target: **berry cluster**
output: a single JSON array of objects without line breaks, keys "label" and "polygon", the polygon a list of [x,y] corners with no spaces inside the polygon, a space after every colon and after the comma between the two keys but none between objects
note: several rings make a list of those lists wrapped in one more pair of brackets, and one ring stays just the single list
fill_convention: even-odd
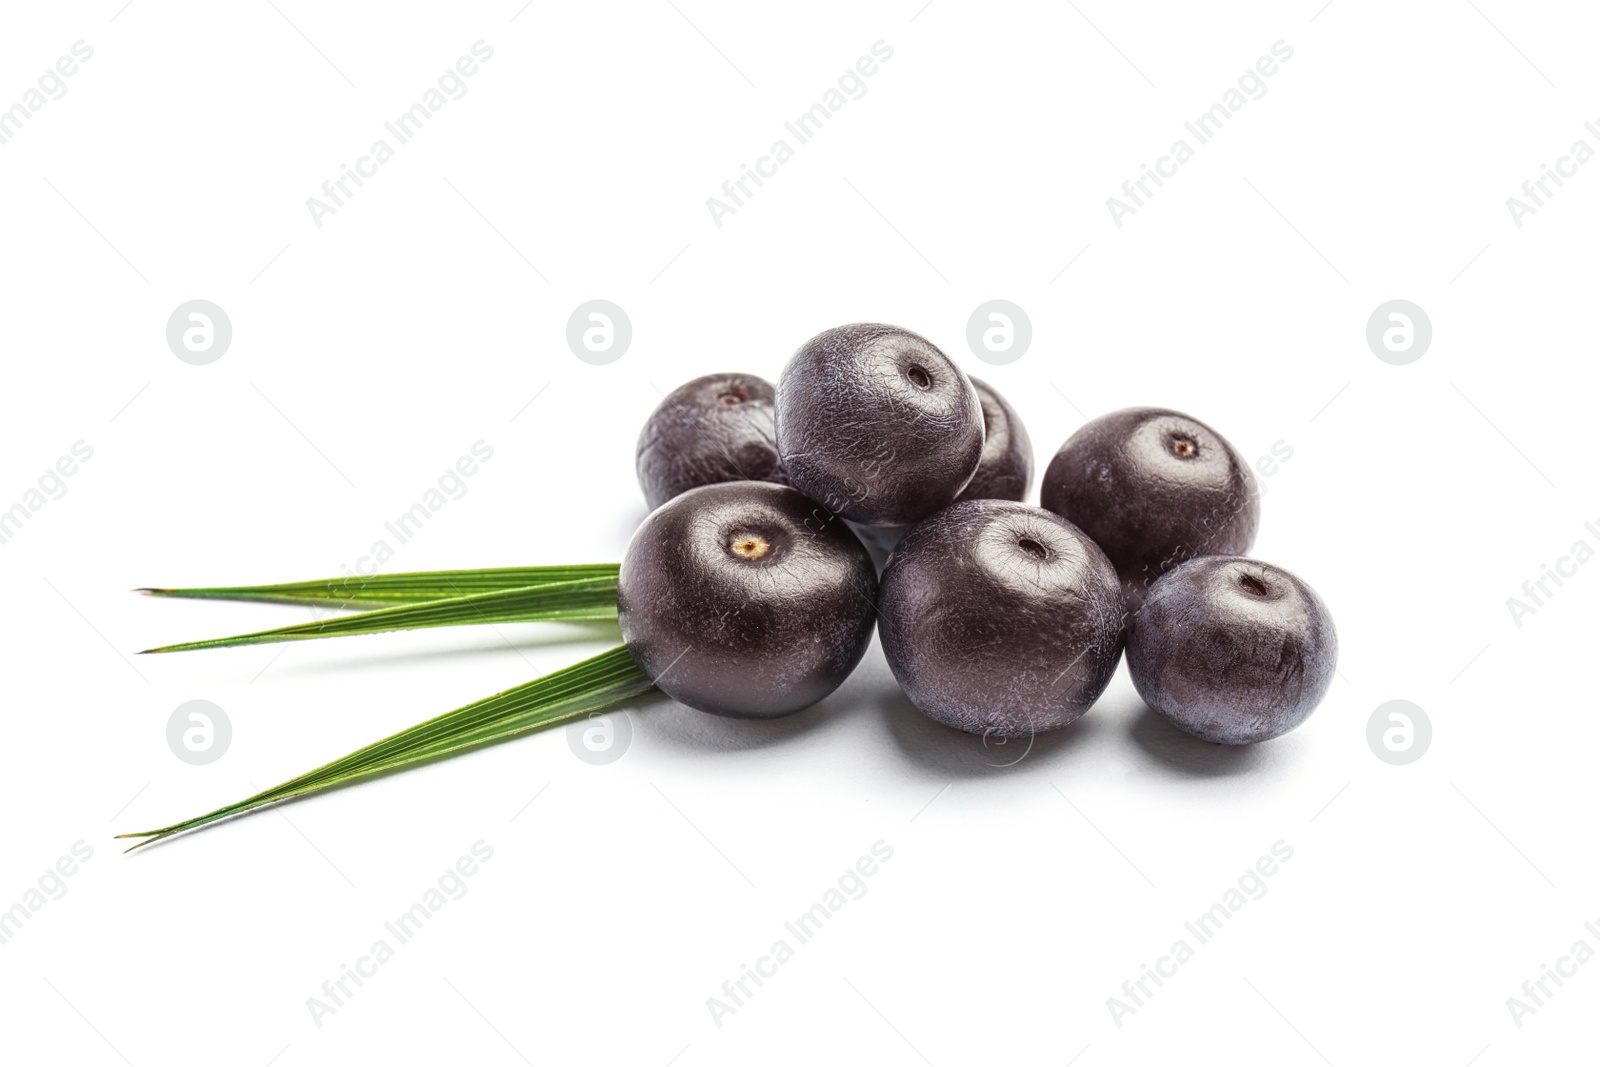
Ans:
[{"label": "berry cluster", "polygon": [[1041,508],[1023,503],[1034,473],[1030,440],[1015,410],[990,386],[968,378],[938,347],[911,331],[879,324],[853,324],[826,331],[800,346],[774,386],[749,374],[714,374],[682,385],[657,408],[639,437],[637,471],[651,512],[630,543],[618,579],[618,616],[628,649],[657,686],[683,704],[726,716],[769,717],[795,712],[831,693],[860,662],[876,625],[889,666],[912,703],[932,719],[971,733],[1019,738],[1066,726],[1087,711],[1106,688],[1126,648],[1131,679],[1146,704],[1180,728],[1206,740],[1239,745],[1279,737],[1304,721],[1322,699],[1334,673],[1338,641],[1328,611],[1311,587],[1284,569],[1245,557],[1259,526],[1259,495],[1252,472],[1235,448],[1211,427],[1177,411],[1144,407],[1111,412],[1084,425],[1061,446],[1042,475]]}]

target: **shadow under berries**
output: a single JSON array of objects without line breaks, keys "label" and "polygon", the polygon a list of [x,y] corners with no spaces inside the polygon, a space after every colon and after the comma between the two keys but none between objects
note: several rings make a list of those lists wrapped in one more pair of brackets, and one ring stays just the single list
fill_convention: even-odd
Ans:
[{"label": "shadow under berries", "polygon": [[1185,777],[1213,778],[1246,773],[1263,765],[1268,756],[1261,745],[1228,745],[1201,740],[1177,728],[1135,698],[1138,708],[1128,732],[1142,751],[1155,762]]},{"label": "shadow under berries", "polygon": [[866,694],[862,704],[877,718],[896,745],[913,765],[939,779],[969,778],[1036,773],[1035,768],[1058,774],[1071,753],[1093,747],[1105,732],[1105,722],[1088,715],[1064,728],[1021,738],[984,737],[946,726],[926,716],[909,700],[886,669],[874,693]]}]

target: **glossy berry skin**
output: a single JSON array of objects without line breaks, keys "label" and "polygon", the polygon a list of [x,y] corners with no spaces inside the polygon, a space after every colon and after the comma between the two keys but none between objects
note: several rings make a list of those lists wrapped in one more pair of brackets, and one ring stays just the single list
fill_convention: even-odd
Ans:
[{"label": "glossy berry skin", "polygon": [[862,525],[887,526],[913,524],[953,502],[976,471],[984,442],[983,415],[978,396],[963,372],[930,342],[909,330],[878,324],[853,324],[825,331],[805,343],[786,363],[776,390],[777,440],[782,465],[791,484],[834,512]]},{"label": "glossy berry skin", "polygon": [[1131,623],[1128,644],[1129,672],[1137,690],[1150,708],[1193,736],[1224,744],[1249,744],[1281,736],[1305,722],[1325,695],[1337,666],[1337,635],[1326,607],[1311,587],[1286,570],[1251,559],[1235,556],[1202,558],[1183,563],[1158,580]]},{"label": "glossy berry skin", "polygon": [[[1031,480],[1033,467],[1032,444],[1020,419],[1008,403],[988,384],[969,376],[969,380],[978,396],[984,419],[985,439],[977,470],[957,500],[994,499],[1020,501],[1025,500]],[[910,529],[910,525],[873,526],[851,523],[852,528],[880,564]]]},{"label": "glossy berry skin", "polygon": [[958,500],[993,499],[1021,501],[1026,498],[1032,478],[1034,461],[1031,441],[1023,424],[1013,408],[993,387],[978,379],[968,377],[980,400],[985,432],[984,443],[977,471],[959,496]]},{"label": "glossy berry skin", "polygon": [[846,678],[863,656],[873,630],[876,576],[865,549],[841,522],[791,487],[748,481],[718,483],[689,490],[650,514],[636,532],[624,556],[619,575],[618,618],[626,644],[643,670],[673,699],[699,710],[732,717],[771,718],[796,712],[827,696]]},{"label": "glossy berry skin", "polygon": [[914,527],[895,549],[881,578],[878,630],[888,663],[910,702],[934,720],[970,733],[1006,738],[1027,737],[1067,725],[1087,711],[1109,683],[1122,653],[1123,605],[1114,568],[1097,546],[1074,525],[1044,510],[1005,500],[962,501]]},{"label": "glossy berry skin", "polygon": [[708,484],[740,480],[784,482],[776,451],[773,386],[762,378],[735,372],[701,376],[675,389],[658,405],[640,432],[636,452],[636,472],[647,503],[653,509],[689,489]]},{"label": "glossy berry skin", "polygon": [[1259,523],[1259,496],[1253,473],[1235,448],[1206,424],[1174,410],[1132,407],[1091,420],[1064,443],[1047,468],[1041,486],[1041,505],[1079,525],[1106,553],[1121,576],[1130,608],[1136,608],[1161,574],[1197,556],[1243,554],[1253,543]]}]

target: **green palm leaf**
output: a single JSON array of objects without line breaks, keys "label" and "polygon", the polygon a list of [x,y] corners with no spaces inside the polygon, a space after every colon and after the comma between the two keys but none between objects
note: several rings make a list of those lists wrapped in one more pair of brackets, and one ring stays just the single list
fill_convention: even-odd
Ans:
[{"label": "green palm leaf", "polygon": [[149,649],[145,653],[160,653],[239,646],[432,627],[509,622],[615,619],[617,612],[617,578],[613,575],[493,591],[414,604],[405,604],[352,615],[340,616],[235,636],[186,642]]},{"label": "green palm leaf", "polygon": [[570,721],[653,690],[653,683],[623,645],[590,659],[436,717],[370,745],[298,777],[211,812],[150,831],[117,835],[122,838],[143,838],[130,851],[180,833],[272,804],[350,783]]},{"label": "green palm leaf", "polygon": [[411,604],[550,583],[617,576],[619,564],[581,564],[554,566],[432,571],[367,576],[353,575],[327,579],[266,585],[187,588],[145,588],[136,591],[156,596],[300,603],[310,602],[334,606]]}]

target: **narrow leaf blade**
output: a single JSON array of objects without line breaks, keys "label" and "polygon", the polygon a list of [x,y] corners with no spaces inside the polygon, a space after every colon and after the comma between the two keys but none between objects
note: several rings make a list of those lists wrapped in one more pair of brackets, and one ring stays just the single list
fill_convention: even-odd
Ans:
[{"label": "narrow leaf blade", "polygon": [[415,604],[399,605],[353,615],[338,616],[241,635],[173,644],[145,650],[151,654],[293,641],[433,627],[527,621],[573,621],[615,619],[617,612],[617,582],[615,577],[597,577],[461,596]]},{"label": "narrow leaf blade", "polygon": [[120,838],[143,838],[132,849],[272,804],[319,792],[570,721],[652,691],[654,684],[623,645],[590,659],[446,713],[367,746],[319,768],[214,811],[150,831],[121,834]]},{"label": "narrow leaf blade", "polygon": [[350,575],[327,579],[266,585],[182,588],[144,588],[136,591],[156,596],[186,598],[247,600],[296,604],[309,602],[338,607],[410,604],[541,584],[617,576],[619,564],[604,563],[530,567],[433,571],[364,576]]}]

